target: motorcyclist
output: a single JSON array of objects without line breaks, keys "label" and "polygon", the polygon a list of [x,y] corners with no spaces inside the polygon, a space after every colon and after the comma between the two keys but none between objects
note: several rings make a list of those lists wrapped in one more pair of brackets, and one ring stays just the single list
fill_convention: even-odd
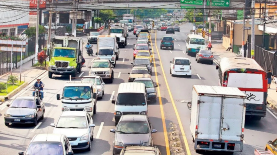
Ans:
[{"label": "motorcyclist", "polygon": [[38,88],[40,92],[40,98],[42,101],[43,95],[43,89],[44,85],[39,77],[35,83],[34,84],[34,88],[33,86],[34,89],[33,96],[35,96],[35,88]]},{"label": "motorcyclist", "polygon": [[93,54],[92,45],[90,45],[89,41],[86,46],[86,48],[88,52],[89,55],[89,51],[90,49],[92,56]]}]

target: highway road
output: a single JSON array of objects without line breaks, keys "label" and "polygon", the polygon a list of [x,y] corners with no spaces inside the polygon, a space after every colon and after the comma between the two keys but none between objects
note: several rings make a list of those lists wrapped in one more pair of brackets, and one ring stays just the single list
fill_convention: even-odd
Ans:
[{"label": "highway road", "polygon": [[[176,32],[173,36],[175,40],[175,50],[159,50],[161,39],[166,33],[159,31],[151,34],[153,51],[155,60],[153,71],[155,73],[152,77],[154,81],[158,82],[159,86],[157,89],[159,97],[156,103],[150,103],[148,107],[148,115],[153,127],[159,131],[153,134],[154,140],[154,145],[158,146],[164,155],[169,153],[168,133],[172,122],[178,125],[180,133],[182,137],[182,147],[186,150],[187,155],[196,154],[193,148],[193,144],[189,128],[190,118],[190,112],[187,108],[186,102],[191,99],[192,86],[197,84],[206,85],[218,85],[218,74],[215,65],[204,64],[196,63],[195,58],[185,55],[185,40],[187,35],[192,28],[192,24],[185,24],[181,26],[181,32]],[[67,76],[56,76],[51,80],[45,73],[42,80],[45,84],[45,96],[44,101],[46,105],[46,111],[45,118],[36,127],[29,125],[19,125],[7,127],[4,124],[3,114],[7,111],[6,103],[0,106],[1,113],[0,124],[0,155],[13,155],[25,150],[33,136],[40,133],[52,133],[53,129],[49,124],[57,121],[61,113],[61,102],[56,100],[56,94],[61,93],[65,82],[69,80]],[[92,144],[92,149],[90,152],[80,151],[74,151],[75,154],[90,155],[111,155],[114,136],[109,130],[115,128],[113,118],[114,106],[110,101],[112,94],[116,94],[119,84],[128,80],[128,73],[131,69],[133,46],[136,42],[135,36],[131,33],[129,33],[127,48],[120,48],[120,57],[114,70],[115,74],[115,78],[113,84],[107,83],[105,86],[105,95],[102,100],[98,100],[97,113],[93,118],[94,122],[96,126],[94,130],[94,140]],[[259,122],[257,121],[246,120],[245,129],[245,139],[243,152],[239,153],[235,153],[235,155],[248,155],[253,154],[254,148],[264,148],[267,141],[276,138],[277,131],[275,126],[277,121],[271,114],[267,113],[267,116]],[[169,73],[169,61],[178,56],[189,57],[192,63],[192,78],[178,77],[172,77]],[[88,56],[84,51],[86,61],[86,65],[78,76],[84,76],[89,74],[88,62],[92,60],[93,56]],[[18,95],[22,96],[31,95],[32,91],[30,90],[20,92]],[[96,51],[96,45],[92,48]],[[74,79],[77,81],[81,79]]]}]

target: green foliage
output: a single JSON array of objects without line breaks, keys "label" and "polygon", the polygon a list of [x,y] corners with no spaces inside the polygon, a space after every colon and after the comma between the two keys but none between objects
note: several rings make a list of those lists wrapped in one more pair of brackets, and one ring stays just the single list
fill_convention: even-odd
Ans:
[{"label": "green foliage", "polygon": [[[211,23],[211,28],[214,29],[215,25],[214,23]],[[207,22],[205,27],[208,28],[209,28],[209,23]]]},{"label": "green foliage", "polygon": [[237,20],[243,20],[243,10],[237,10]]},{"label": "green foliage", "polygon": [[66,26],[66,31],[67,33],[71,33],[72,31],[72,30],[71,26]]},{"label": "green foliage", "polygon": [[99,17],[95,17],[94,20],[95,23],[103,23],[103,20]]},{"label": "green foliage", "polygon": [[0,40],[13,40],[20,41],[21,39],[19,37],[13,36],[0,36]]},{"label": "green foliage", "polygon": [[6,89],[6,85],[4,83],[0,83],[0,92],[1,92]]},{"label": "green foliage", "polygon": [[[36,27],[29,27],[28,30],[27,28],[25,32],[28,37],[32,37],[36,35]],[[44,26],[40,25],[39,26],[39,34],[44,34],[46,31]]]},{"label": "green foliage", "polygon": [[132,9],[131,12],[131,14],[135,14],[135,16],[142,19],[143,18],[153,18],[160,17],[162,15],[166,13],[168,13],[168,11],[164,9]]},{"label": "green foliage", "polygon": [[12,83],[10,84],[14,85],[18,82],[18,78],[16,76],[10,75],[12,76],[9,76],[7,81],[9,82],[7,83]]},{"label": "green foliage", "polygon": [[102,20],[104,22],[108,22],[109,19],[114,19],[115,15],[113,11],[114,10],[101,10],[100,9],[99,16]]},{"label": "green foliage", "polygon": [[[7,84],[7,91],[0,92],[0,96],[5,96],[20,86],[24,83],[22,80],[22,82],[15,85],[9,84]],[[6,84],[4,82],[5,87],[5,91],[6,89]]]},{"label": "green foliage", "polygon": [[[185,15],[185,18],[187,18],[189,22],[195,22],[199,22],[203,21],[203,13],[201,12],[197,12],[195,13],[194,9],[189,9]],[[195,21],[194,20],[194,15],[195,17]]]}]

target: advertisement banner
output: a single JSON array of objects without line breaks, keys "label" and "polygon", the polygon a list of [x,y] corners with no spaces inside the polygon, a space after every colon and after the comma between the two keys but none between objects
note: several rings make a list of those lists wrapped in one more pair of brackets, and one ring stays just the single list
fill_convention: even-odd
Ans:
[{"label": "advertisement banner", "polygon": [[[37,8],[37,1],[39,0],[30,0],[30,8]],[[46,7],[46,0],[40,0],[40,3],[39,8],[41,9],[45,9]]]}]

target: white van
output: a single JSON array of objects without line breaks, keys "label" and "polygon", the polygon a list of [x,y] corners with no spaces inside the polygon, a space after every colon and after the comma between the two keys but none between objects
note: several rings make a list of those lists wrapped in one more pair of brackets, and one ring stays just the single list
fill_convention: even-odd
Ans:
[{"label": "white van", "polygon": [[174,57],[172,61],[170,61],[170,73],[173,77],[175,75],[186,76],[191,77],[191,63],[189,59],[184,57]]},{"label": "white van", "polygon": [[205,40],[202,36],[193,34],[192,34],[188,35],[188,36],[186,40],[186,54],[187,52],[189,56],[191,54],[195,54],[197,53],[201,50],[205,50],[206,48]]},{"label": "white van", "polygon": [[114,98],[111,102],[115,104],[115,110],[114,114],[115,120],[115,124],[116,126],[118,122],[122,114],[123,115],[132,114],[136,114],[147,115],[148,110],[147,99],[146,89],[145,84],[141,83],[122,83],[119,85],[118,94],[115,100]]}]

